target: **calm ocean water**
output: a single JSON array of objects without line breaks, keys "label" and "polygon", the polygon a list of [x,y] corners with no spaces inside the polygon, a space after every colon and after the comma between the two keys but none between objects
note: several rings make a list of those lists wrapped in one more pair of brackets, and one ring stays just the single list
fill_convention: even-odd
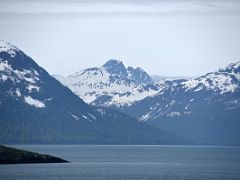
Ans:
[{"label": "calm ocean water", "polygon": [[54,155],[65,159],[71,161],[70,163],[58,164],[32,164],[10,165],[0,165],[0,180],[10,180],[14,179],[19,180],[94,180],[120,180],[131,180],[129,179],[138,180],[184,180],[240,180],[240,147],[206,147],[174,146],[102,146],[65,145],[19,145],[14,147]]}]

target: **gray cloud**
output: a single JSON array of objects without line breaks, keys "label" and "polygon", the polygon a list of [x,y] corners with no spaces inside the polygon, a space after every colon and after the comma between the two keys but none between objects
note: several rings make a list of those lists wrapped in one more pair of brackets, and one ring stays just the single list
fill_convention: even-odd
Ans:
[{"label": "gray cloud", "polygon": [[108,58],[116,58],[124,61],[125,65],[139,66],[145,69],[150,73],[166,75],[200,75],[226,65],[240,59],[240,24],[239,7],[240,1],[206,0],[166,0],[158,1],[150,0],[130,1],[124,0],[118,1],[108,0],[104,1],[90,0],[79,1],[71,0],[57,0],[53,1],[43,0],[0,0],[0,39],[7,41],[14,44],[36,60],[39,64],[45,68],[52,74],[69,74],[87,67],[102,65]]},{"label": "gray cloud", "polygon": [[120,1],[118,0],[106,0],[102,1],[92,0],[72,0],[68,1],[64,0],[57,1],[37,0],[25,0],[21,1],[13,0],[4,1],[2,0],[0,4],[0,15],[9,15],[9,16],[25,14],[26,15],[40,15],[53,16],[57,15],[87,17],[93,17],[130,16],[134,17],[141,16],[139,17],[166,16],[208,16],[215,15],[213,16],[228,15],[240,15],[240,1],[234,0],[227,1],[221,0],[179,0],[149,0],[151,1],[144,0],[131,0],[133,1],[125,0]]}]

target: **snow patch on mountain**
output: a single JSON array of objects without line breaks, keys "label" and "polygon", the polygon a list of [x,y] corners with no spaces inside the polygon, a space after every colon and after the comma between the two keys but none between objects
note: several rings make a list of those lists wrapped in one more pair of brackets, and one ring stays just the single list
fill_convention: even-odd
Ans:
[{"label": "snow patch on mountain", "polygon": [[33,98],[30,96],[26,96],[25,98],[24,96],[24,101],[28,104],[32,106],[35,106],[37,108],[45,108],[45,104],[42,102],[38,100]]},{"label": "snow patch on mountain", "polygon": [[27,88],[29,91],[30,92],[34,91],[35,89],[38,93],[40,89],[41,88],[35,85],[29,84],[27,87]]},{"label": "snow patch on mountain", "polygon": [[78,119],[80,118],[75,115],[69,112],[70,116],[74,118],[76,120],[80,120]]},{"label": "snow patch on mountain", "polygon": [[17,96],[20,97],[21,97],[21,93],[19,89],[17,87],[16,91],[15,91]]},{"label": "snow patch on mountain", "polygon": [[36,74],[32,71],[24,69],[21,71],[17,69],[13,69],[8,63],[9,62],[2,60],[4,59],[0,59],[0,80],[4,81],[3,82],[7,80],[11,80],[12,82],[17,83],[21,81],[22,80],[29,83],[34,84],[39,80],[38,75],[34,75]]},{"label": "snow patch on mountain", "polygon": [[169,117],[173,117],[180,116],[182,114],[180,112],[174,111],[175,112],[168,113],[167,116]]},{"label": "snow patch on mountain", "polygon": [[[92,122],[92,120],[96,120],[97,118],[93,115],[89,113],[85,114],[81,114],[82,118],[85,118],[83,119],[90,121],[88,122]],[[76,115],[70,112],[69,111],[69,115],[75,119],[75,120],[79,120],[80,119],[79,116]]]},{"label": "snow patch on mountain", "polygon": [[89,113],[87,113],[91,118],[96,120],[96,117],[93,115]]}]

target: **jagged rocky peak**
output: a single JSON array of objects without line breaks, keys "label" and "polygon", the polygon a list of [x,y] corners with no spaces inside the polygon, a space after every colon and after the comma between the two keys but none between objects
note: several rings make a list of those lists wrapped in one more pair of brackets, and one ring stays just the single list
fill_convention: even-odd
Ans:
[{"label": "jagged rocky peak", "polygon": [[130,67],[127,68],[128,77],[138,82],[139,83],[144,84],[148,84],[153,82],[152,78],[141,68],[139,67],[136,68]]},{"label": "jagged rocky peak", "polygon": [[239,62],[229,64],[225,69],[221,69],[218,71],[223,72],[232,73],[236,74],[240,74],[240,61],[237,61]]},{"label": "jagged rocky peak", "polygon": [[125,76],[127,77],[127,71],[123,63],[122,62],[122,61],[115,59],[111,59],[109,60],[102,66],[107,72],[111,74],[115,74]]},{"label": "jagged rocky peak", "polygon": [[141,68],[139,67],[135,68],[131,67],[126,68],[123,63],[122,61],[115,59],[111,59],[107,61],[102,67],[103,68],[109,73],[111,74],[115,74],[123,76],[133,80],[137,82],[137,83],[144,84],[148,84],[153,82],[152,78]]}]

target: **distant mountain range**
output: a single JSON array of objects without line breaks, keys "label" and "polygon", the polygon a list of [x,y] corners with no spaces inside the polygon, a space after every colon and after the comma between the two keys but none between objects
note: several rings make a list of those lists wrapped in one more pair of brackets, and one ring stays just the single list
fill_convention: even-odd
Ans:
[{"label": "distant mountain range", "polygon": [[152,97],[148,97],[143,100],[136,102],[130,107],[124,108],[124,112],[130,113],[133,117],[137,118],[141,121],[145,121],[153,125],[169,132],[174,132],[186,137],[190,137],[199,144],[236,145],[240,145],[240,82],[240,62],[231,64],[227,67],[218,71],[207,74],[198,78],[184,81],[180,81],[164,89],[158,94]]},{"label": "distant mountain range", "polygon": [[[48,74],[48,72],[38,65],[28,56],[16,47],[6,42],[1,41],[0,44],[0,143],[36,143],[81,144],[184,144],[193,143],[189,139],[180,137],[173,134],[164,132],[152,126],[138,121],[132,117],[117,110],[110,109],[105,107],[95,107],[87,104],[72,92],[71,90],[64,86],[54,78]],[[126,83],[120,87],[132,87],[138,84],[151,82],[151,78],[144,72],[140,69],[118,69],[120,62],[113,61],[109,64],[105,64],[102,68],[93,68],[76,74],[70,78],[81,76],[82,80],[75,83],[83,83],[83,89],[86,91],[92,88],[100,89],[106,86],[105,82],[100,79],[90,79],[97,73],[102,74],[98,77],[109,79],[113,82],[113,87],[118,86],[121,81]],[[94,98],[94,95],[86,95],[86,99]],[[109,84],[109,92],[111,89],[111,84]],[[129,82],[129,76],[133,79]],[[111,63],[116,63],[116,67]],[[117,73],[120,75],[111,75]]]},{"label": "distant mountain range", "polygon": [[98,107],[111,107],[126,113],[142,122],[152,125],[168,132],[179,134],[184,137],[192,139],[198,144],[209,145],[240,145],[240,62],[233,63],[226,67],[215,72],[211,72],[205,75],[191,79],[165,79],[155,82],[145,71],[140,68],[135,69],[131,67],[125,68],[124,64],[120,61],[111,59],[102,66],[83,70],[67,77],[55,76],[60,82],[71,89],[72,91],[86,102]]},{"label": "distant mountain range", "polygon": [[115,59],[111,59],[105,63],[102,67],[95,67],[86,69],[75,73],[67,77],[57,76],[53,76],[57,79],[63,84],[68,87],[76,94],[86,102],[90,104],[98,106],[111,107],[116,107],[129,106],[136,101],[142,100],[150,95],[156,94],[163,88],[161,84],[154,84],[152,79],[143,69],[130,67],[126,68],[122,62]]},{"label": "distant mountain range", "polygon": [[8,43],[0,41],[0,143],[53,143],[98,144],[189,144],[194,143],[202,145],[240,145],[240,62],[233,63],[226,67],[199,77],[188,79],[164,79],[156,82],[142,68],[125,67],[121,61],[114,59],[108,61],[100,67],[89,68],[66,77],[58,76],[51,77],[47,71],[39,66],[28,56],[16,47]]}]

